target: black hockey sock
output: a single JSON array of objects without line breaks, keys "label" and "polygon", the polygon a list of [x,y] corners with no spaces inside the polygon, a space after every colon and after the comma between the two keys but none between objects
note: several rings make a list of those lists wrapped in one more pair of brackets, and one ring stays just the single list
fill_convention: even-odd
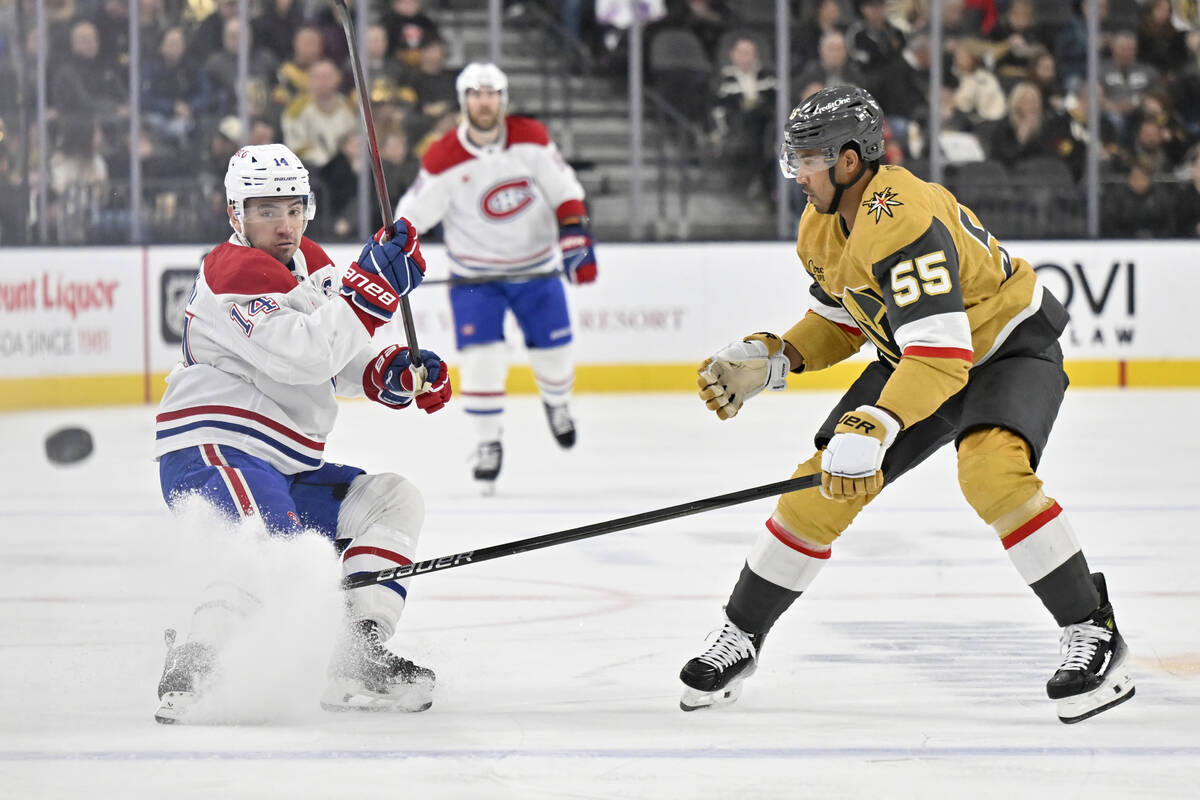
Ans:
[{"label": "black hockey sock", "polygon": [[1032,583],[1031,587],[1061,628],[1089,618],[1101,603],[1100,596],[1093,582],[1086,560],[1081,552],[1077,552],[1046,576]]},{"label": "black hockey sock", "polygon": [[801,592],[787,589],[764,579],[751,570],[748,565],[744,565],[725,608],[726,614],[730,621],[747,633],[764,634],[768,632],[782,613],[800,596]]}]

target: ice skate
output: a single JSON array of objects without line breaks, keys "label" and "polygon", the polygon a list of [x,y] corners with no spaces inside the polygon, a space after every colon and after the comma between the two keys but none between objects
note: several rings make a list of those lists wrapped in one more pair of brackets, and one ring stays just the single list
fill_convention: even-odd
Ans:
[{"label": "ice skate", "polygon": [[1127,663],[1128,649],[1116,626],[1112,607],[1109,601],[1104,577],[1100,572],[1091,576],[1100,595],[1100,606],[1087,620],[1064,627],[1061,636],[1063,662],[1047,684],[1047,695],[1057,701],[1058,719],[1067,724],[1079,722],[1124,702],[1134,696],[1135,688]]},{"label": "ice skate", "polygon": [[682,711],[692,711],[703,708],[731,704],[739,697],[743,681],[754,673],[765,634],[747,634],[727,619],[722,628],[710,634],[711,644],[702,654],[688,661],[681,670],[680,678],[686,687],[680,701]]},{"label": "ice skate", "polygon": [[332,666],[330,682],[321,699],[321,707],[328,711],[420,712],[431,707],[435,676],[433,671],[394,654],[382,644],[376,622],[362,621],[353,626]]},{"label": "ice skate", "polygon": [[568,449],[574,446],[576,439],[576,432],[573,419],[566,404],[554,405],[543,402],[544,407],[550,429],[561,448]]},{"label": "ice skate", "polygon": [[501,441],[487,441],[479,444],[474,459],[474,479],[478,484],[483,495],[489,496],[495,493],[495,482],[501,469],[503,452]]},{"label": "ice skate", "polygon": [[187,642],[175,648],[176,631],[168,628],[163,635],[168,648],[164,669],[158,688],[160,704],[154,718],[159,723],[172,724],[184,721],[188,711],[197,701],[201,693],[211,681],[216,654],[211,647],[197,642]]}]

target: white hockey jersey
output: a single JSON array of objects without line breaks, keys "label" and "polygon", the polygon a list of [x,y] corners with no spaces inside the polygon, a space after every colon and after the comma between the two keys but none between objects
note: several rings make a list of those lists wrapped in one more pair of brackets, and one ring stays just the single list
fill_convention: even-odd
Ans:
[{"label": "white hockey jersey", "polygon": [[565,162],[542,123],[520,116],[505,117],[505,128],[498,142],[482,148],[469,141],[466,122],[433,143],[424,155],[419,176],[397,204],[397,215],[409,219],[422,234],[442,221],[447,252],[452,260],[451,274],[465,276],[505,274],[515,276],[561,268],[561,252],[558,245],[558,227],[562,220],[585,217],[584,192],[571,167]]},{"label": "white hockey jersey", "polygon": [[324,463],[323,450],[339,409],[334,395],[362,396],[362,373],[379,348],[371,345],[372,337],[349,304],[339,297],[341,273],[319,245],[303,237],[290,268],[262,251],[239,244],[232,238],[205,255],[187,308],[183,342],[183,360],[167,377],[168,386],[156,418],[156,457],[183,448],[205,444],[224,444],[265,460],[287,475],[318,468]]}]

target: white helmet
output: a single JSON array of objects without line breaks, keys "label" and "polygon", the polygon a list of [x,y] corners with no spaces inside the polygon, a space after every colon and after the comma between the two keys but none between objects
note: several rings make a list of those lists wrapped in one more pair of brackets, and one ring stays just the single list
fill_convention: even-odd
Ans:
[{"label": "white helmet", "polygon": [[502,115],[508,107],[508,80],[506,75],[497,65],[490,63],[475,62],[469,64],[461,71],[456,80],[456,89],[460,106],[465,112],[467,91],[472,89],[491,88],[500,94]]},{"label": "white helmet", "polygon": [[315,216],[315,199],[310,189],[309,174],[299,158],[284,144],[245,145],[230,158],[224,181],[228,203],[235,219],[242,220],[245,209],[244,204],[247,199],[259,197],[286,197],[297,196],[305,198],[305,220],[312,220]]}]

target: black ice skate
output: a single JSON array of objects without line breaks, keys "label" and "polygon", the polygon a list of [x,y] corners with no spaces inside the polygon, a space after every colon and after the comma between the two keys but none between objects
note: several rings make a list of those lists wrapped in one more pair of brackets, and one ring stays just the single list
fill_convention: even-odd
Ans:
[{"label": "black ice skate", "polygon": [[173,724],[184,720],[188,711],[197,701],[201,693],[211,681],[215,659],[215,652],[211,647],[197,642],[187,642],[175,648],[176,631],[172,629],[166,629],[164,636],[168,651],[162,676],[158,687],[159,707],[155,714],[155,721],[164,724]]},{"label": "black ice skate", "polygon": [[691,711],[716,705],[732,704],[740,696],[742,682],[754,673],[765,634],[748,634],[727,619],[720,631],[714,631],[715,637],[705,652],[687,662],[680,673],[680,678],[686,687],[679,704],[682,710]]},{"label": "black ice skate", "polygon": [[360,621],[352,626],[333,662],[330,683],[322,697],[321,706],[328,711],[396,711],[411,712],[424,711],[432,705],[432,694],[436,678],[433,671],[394,654],[381,643],[377,624],[372,621]]},{"label": "black ice skate", "polygon": [[576,432],[573,419],[566,404],[554,405],[543,402],[544,407],[550,429],[559,445],[566,450],[574,446],[576,439]]},{"label": "black ice skate", "polygon": [[494,484],[502,466],[503,449],[500,441],[480,442],[475,455],[474,464],[474,479],[479,482],[482,493],[490,496],[494,491]]},{"label": "black ice skate", "polygon": [[1116,626],[1112,607],[1109,601],[1104,576],[1093,572],[1092,579],[1100,595],[1100,606],[1089,618],[1064,628],[1061,635],[1063,662],[1047,684],[1047,695],[1057,702],[1059,720],[1068,724],[1082,721],[1134,697],[1135,687],[1127,667],[1128,649]]}]

